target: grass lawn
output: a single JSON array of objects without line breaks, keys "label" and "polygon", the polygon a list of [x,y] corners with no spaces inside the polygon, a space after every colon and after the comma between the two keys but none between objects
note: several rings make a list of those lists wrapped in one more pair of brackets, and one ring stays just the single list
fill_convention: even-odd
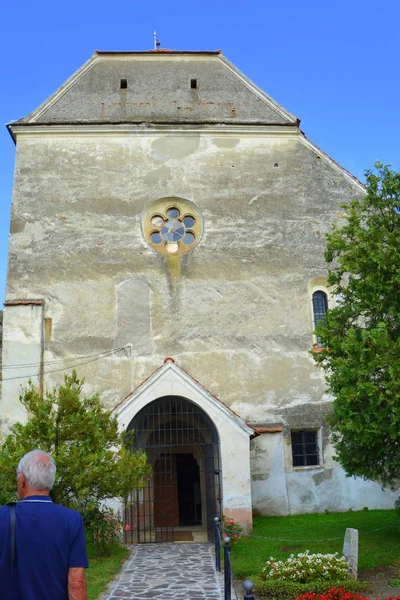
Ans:
[{"label": "grass lawn", "polygon": [[115,547],[110,557],[95,557],[92,552],[89,546],[88,547],[89,569],[87,569],[86,574],[88,585],[88,600],[96,600],[100,593],[104,591],[120,570],[125,559],[127,558],[129,550],[125,547]]},{"label": "grass lawn", "polygon": [[[236,579],[251,578],[259,574],[266,560],[271,556],[281,560],[287,559],[291,553],[297,554],[307,549],[312,553],[321,553],[342,552],[344,534],[347,527],[359,529],[359,569],[370,569],[379,565],[383,566],[400,562],[400,523],[374,532],[368,531],[399,521],[399,517],[394,510],[369,510],[365,511],[291,516],[287,517],[254,517],[253,532],[250,536],[243,536],[234,547],[231,554],[233,571]],[[282,539],[286,541],[277,541],[253,538],[251,535]],[[332,541],[317,541],[337,537],[341,539]],[[290,551],[281,549],[295,547]],[[293,540],[314,540],[297,542]]]}]

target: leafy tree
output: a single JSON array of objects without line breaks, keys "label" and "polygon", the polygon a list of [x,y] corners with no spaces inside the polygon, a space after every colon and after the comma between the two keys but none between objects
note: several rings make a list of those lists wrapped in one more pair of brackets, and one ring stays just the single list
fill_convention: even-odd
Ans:
[{"label": "leafy tree", "polygon": [[325,257],[329,265],[328,283],[338,301],[337,306],[328,311],[324,322],[319,324],[316,329],[325,349],[313,355],[325,372],[329,390],[334,396],[333,411],[328,420],[332,431],[338,459],[347,474],[376,480],[384,485],[397,486],[400,478],[400,219],[400,174],[377,162],[374,171],[366,171],[366,193],[362,200],[354,200],[347,206],[344,224],[334,226],[332,233],[327,234],[327,248]]},{"label": "leafy tree", "polygon": [[64,384],[48,393],[43,397],[31,383],[19,398],[28,413],[28,420],[26,424],[16,423],[0,449],[0,490],[4,493],[16,491],[16,469],[21,458],[28,451],[37,448],[50,452],[56,462],[57,468],[56,482],[51,493],[54,501],[67,506],[84,508],[89,502],[98,506],[107,498],[124,497],[134,488],[142,487],[150,471],[144,454],[131,452],[129,447],[133,438],[119,432],[116,417],[104,409],[97,394],[81,398],[83,380],[79,380],[74,371],[70,376],[64,375]]}]

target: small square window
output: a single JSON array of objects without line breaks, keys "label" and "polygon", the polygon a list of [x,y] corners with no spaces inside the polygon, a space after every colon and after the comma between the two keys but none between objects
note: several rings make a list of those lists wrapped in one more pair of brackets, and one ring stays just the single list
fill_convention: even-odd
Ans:
[{"label": "small square window", "polygon": [[319,461],[318,440],[317,431],[311,431],[295,431],[291,433],[292,449],[293,467],[319,466],[320,462]]}]

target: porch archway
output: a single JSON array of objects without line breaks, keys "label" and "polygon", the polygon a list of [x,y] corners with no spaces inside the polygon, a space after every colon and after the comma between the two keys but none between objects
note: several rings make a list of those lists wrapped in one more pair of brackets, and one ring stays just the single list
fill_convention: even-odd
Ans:
[{"label": "porch archway", "polygon": [[129,543],[169,542],[176,541],[194,541],[201,531],[206,532],[208,539],[212,538],[214,516],[221,513],[221,466],[219,436],[216,427],[208,415],[196,404],[181,396],[164,396],[149,403],[137,413],[129,424],[127,430],[135,430],[135,440],[132,449],[145,451],[154,472],[143,490],[132,492],[125,505],[125,539]]}]

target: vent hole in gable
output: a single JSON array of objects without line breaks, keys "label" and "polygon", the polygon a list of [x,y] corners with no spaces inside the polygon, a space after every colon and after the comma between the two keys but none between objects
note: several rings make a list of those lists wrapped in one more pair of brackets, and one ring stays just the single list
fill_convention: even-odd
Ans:
[{"label": "vent hole in gable", "polygon": [[127,79],[121,79],[120,82],[120,89],[127,89],[128,85],[127,84]]},{"label": "vent hole in gable", "polygon": [[198,79],[191,79],[191,89],[198,89],[197,80]]}]

